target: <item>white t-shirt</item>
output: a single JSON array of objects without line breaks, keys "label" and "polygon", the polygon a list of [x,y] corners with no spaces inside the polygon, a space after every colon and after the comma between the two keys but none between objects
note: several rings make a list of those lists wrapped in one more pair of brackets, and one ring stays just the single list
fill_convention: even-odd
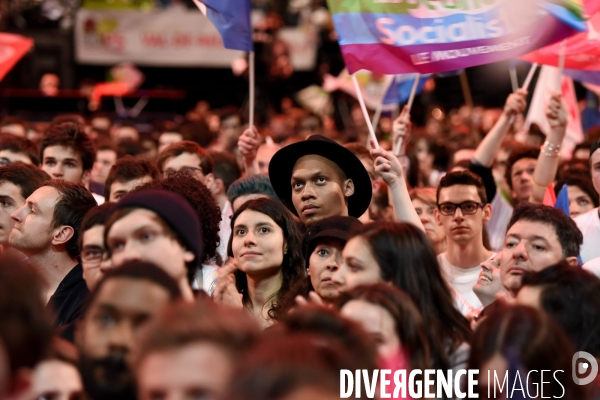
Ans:
[{"label": "white t-shirt", "polygon": [[598,208],[595,208],[584,214],[575,217],[574,220],[583,235],[583,244],[580,251],[581,259],[584,264],[593,259],[600,257],[600,219],[598,213]]},{"label": "white t-shirt", "polygon": [[589,261],[583,265],[583,269],[586,270],[591,273],[600,278],[600,256]]},{"label": "white t-shirt", "polygon": [[474,292],[473,287],[477,282],[481,269],[480,265],[470,268],[460,268],[453,265],[449,262],[446,256],[446,253],[440,253],[437,258],[443,275],[449,285],[461,295],[473,308],[480,309],[482,308],[482,304]]}]

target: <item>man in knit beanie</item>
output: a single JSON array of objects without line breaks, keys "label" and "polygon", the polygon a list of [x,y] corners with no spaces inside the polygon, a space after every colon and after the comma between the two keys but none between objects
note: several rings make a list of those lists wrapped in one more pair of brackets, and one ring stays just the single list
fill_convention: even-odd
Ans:
[{"label": "man in knit beanie", "polygon": [[183,197],[169,191],[149,189],[127,194],[108,215],[105,230],[105,244],[112,262],[111,268],[117,267],[127,261],[138,260],[150,262],[163,269],[178,282],[184,298],[193,299],[191,286],[194,276],[204,257],[201,228],[195,211]]}]

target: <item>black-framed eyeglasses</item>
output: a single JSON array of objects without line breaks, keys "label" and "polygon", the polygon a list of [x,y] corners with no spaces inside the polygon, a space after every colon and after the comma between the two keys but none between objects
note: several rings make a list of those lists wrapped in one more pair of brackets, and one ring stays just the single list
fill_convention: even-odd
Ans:
[{"label": "black-framed eyeglasses", "polygon": [[455,213],[457,208],[460,208],[463,215],[471,215],[475,214],[480,207],[483,208],[485,204],[472,201],[466,201],[459,204],[449,202],[445,202],[438,205],[438,209],[441,214],[447,216],[453,216]]},{"label": "black-framed eyeglasses", "polygon": [[203,172],[202,168],[193,167],[189,166],[186,166],[176,171],[171,169],[164,171],[165,178],[172,177],[179,174],[184,175],[193,176],[197,173],[203,174]]},{"label": "black-framed eyeglasses", "polygon": [[103,249],[99,247],[95,246],[85,247],[81,252],[81,259],[87,263],[91,264],[94,263],[100,263],[107,256],[107,252]]}]

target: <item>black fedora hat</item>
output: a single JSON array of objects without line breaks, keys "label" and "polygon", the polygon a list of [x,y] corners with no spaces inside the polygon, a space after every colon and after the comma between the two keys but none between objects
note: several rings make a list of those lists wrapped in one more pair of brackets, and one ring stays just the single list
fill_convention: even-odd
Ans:
[{"label": "black fedora hat", "polygon": [[286,146],[275,153],[270,162],[269,169],[269,176],[272,185],[278,197],[294,214],[298,215],[292,202],[291,178],[294,166],[301,157],[308,155],[318,155],[328,159],[337,164],[345,174],[347,178],[352,180],[354,184],[354,193],[348,199],[348,215],[358,218],[368,209],[372,195],[372,186],[370,178],[361,161],[349,150],[335,142],[321,135],[312,135],[307,140]]}]

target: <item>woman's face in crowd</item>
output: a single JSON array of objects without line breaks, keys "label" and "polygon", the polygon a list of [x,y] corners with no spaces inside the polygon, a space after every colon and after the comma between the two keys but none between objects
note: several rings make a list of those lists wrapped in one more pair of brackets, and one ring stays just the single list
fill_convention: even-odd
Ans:
[{"label": "woman's face in crowd", "polygon": [[340,292],[346,292],[361,285],[366,285],[379,283],[383,282],[381,275],[379,264],[372,254],[370,246],[366,240],[361,236],[356,236],[349,240],[343,250],[343,263],[333,277],[333,281],[339,288]]},{"label": "woman's face in crowd", "polygon": [[341,315],[359,324],[367,333],[371,334],[377,344],[379,356],[385,358],[398,354],[400,350],[400,339],[397,334],[393,316],[384,308],[378,305],[367,302],[363,300],[352,300],[345,304],[340,311]]},{"label": "woman's face in crowd", "polygon": [[425,139],[421,139],[416,143],[415,150],[416,156],[419,163],[419,169],[423,172],[428,172],[432,169],[433,165],[434,157],[431,153],[427,142]]},{"label": "woman's face in crowd", "polygon": [[434,211],[435,207],[426,203],[416,197],[412,202],[412,204],[420,219],[424,227],[426,235],[432,243],[438,243],[445,240],[445,234],[443,226],[440,226],[436,224],[434,216]]},{"label": "woman's face in crowd", "polygon": [[235,221],[233,230],[232,249],[234,257],[238,262],[239,269],[249,275],[268,273],[279,269],[283,261],[284,253],[288,252],[284,237],[283,230],[279,227],[275,221],[265,214],[252,210],[247,209],[240,214]]},{"label": "woman's face in crowd", "polygon": [[569,185],[568,188],[568,194],[570,213],[571,217],[575,217],[578,215],[586,213],[594,208],[594,204],[592,200],[589,195],[578,187],[579,186]]},{"label": "woman's face in crowd", "polygon": [[343,263],[342,253],[344,246],[343,240],[332,238],[323,238],[319,242],[310,256],[308,272],[313,287],[317,294],[321,297],[328,300],[333,300],[339,296],[339,287],[333,280],[333,276]]}]

